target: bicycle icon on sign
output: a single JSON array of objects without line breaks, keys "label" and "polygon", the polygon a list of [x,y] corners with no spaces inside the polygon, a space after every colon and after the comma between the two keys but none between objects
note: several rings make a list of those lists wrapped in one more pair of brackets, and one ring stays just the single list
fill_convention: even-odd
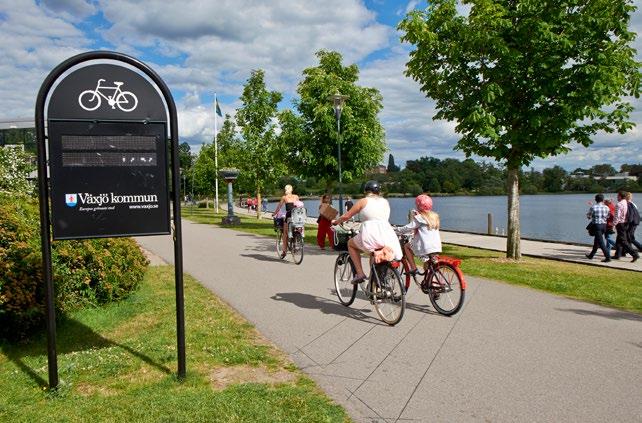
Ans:
[{"label": "bicycle icon on sign", "polygon": [[[101,82],[105,82],[105,79],[99,79],[94,90],[86,90],[81,93],[78,98],[79,105],[86,111],[93,111],[100,107],[103,99],[107,100],[108,105],[113,109],[117,107],[124,112],[131,112],[137,107],[138,101],[137,97],[130,91],[122,91],[121,88],[124,82],[114,82],[114,86],[101,86]],[[106,90],[112,90],[113,93],[110,97],[102,93]]]}]

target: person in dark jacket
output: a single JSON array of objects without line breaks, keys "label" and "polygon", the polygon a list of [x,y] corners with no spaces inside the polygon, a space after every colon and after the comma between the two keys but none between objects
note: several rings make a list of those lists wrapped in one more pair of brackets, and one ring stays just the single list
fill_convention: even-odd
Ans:
[{"label": "person in dark jacket", "polygon": [[[635,223],[629,222],[628,233],[629,241],[631,245],[637,248],[638,252],[642,252],[642,244],[635,239],[635,233],[639,224],[640,223]],[[639,210],[636,204],[632,202],[633,196],[631,192],[626,192],[626,198],[628,205],[627,214],[632,214],[630,215],[636,214],[639,218]],[[631,208],[635,208],[635,210],[631,210]]]}]

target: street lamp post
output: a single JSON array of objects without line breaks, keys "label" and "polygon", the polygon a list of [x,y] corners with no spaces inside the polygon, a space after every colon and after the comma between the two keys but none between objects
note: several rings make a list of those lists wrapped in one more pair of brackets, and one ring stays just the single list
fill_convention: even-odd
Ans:
[{"label": "street lamp post", "polygon": [[338,91],[329,97],[333,102],[333,106],[335,114],[337,120],[338,146],[338,152],[339,192],[339,212],[341,216],[344,211],[343,199],[343,195],[341,161],[341,137],[340,122],[342,110],[346,99],[349,97],[345,95],[341,95]]}]

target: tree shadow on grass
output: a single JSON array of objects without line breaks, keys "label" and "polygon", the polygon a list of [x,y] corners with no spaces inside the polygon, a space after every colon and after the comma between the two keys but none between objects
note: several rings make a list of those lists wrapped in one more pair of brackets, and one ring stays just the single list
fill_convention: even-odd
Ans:
[{"label": "tree shadow on grass", "polygon": [[[79,321],[72,319],[62,319],[57,325],[57,343],[56,347],[58,356],[69,353],[115,347],[120,348],[144,362],[166,374],[172,374],[171,370],[165,366],[158,363],[148,356],[128,346],[104,337]],[[3,342],[0,347],[4,355],[16,365],[19,369],[33,380],[36,385],[43,387],[49,384],[36,370],[29,366],[25,359],[29,357],[47,356],[48,347],[45,333],[40,333],[32,341],[13,343]]]}]

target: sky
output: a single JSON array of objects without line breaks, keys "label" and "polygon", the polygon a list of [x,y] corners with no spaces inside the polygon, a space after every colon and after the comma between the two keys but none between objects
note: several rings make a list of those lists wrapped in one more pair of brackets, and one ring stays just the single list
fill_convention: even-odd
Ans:
[{"label": "sky", "polygon": [[[423,0],[326,0],[322,2],[309,0],[39,0],[0,0],[0,120],[32,118],[38,89],[46,76],[57,64],[74,55],[86,51],[104,49],[122,52],[139,58],[157,71],[171,89],[179,111],[179,140],[191,143],[194,152],[214,138],[214,118],[213,99],[216,91],[223,113],[235,114],[244,83],[255,68],[265,70],[267,89],[283,92],[284,98],[279,108],[291,108],[303,69],[318,64],[314,53],[321,49],[336,50],[344,56],[344,65],[356,63],[360,70],[359,85],[380,89],[384,106],[380,118],[385,130],[388,149],[383,163],[391,153],[398,165],[423,156],[464,158],[463,154],[453,149],[459,137],[452,122],[434,121],[435,103],[421,94],[418,84],[403,74],[412,46],[400,43],[397,25],[409,10],[427,7]],[[642,99],[632,99],[635,109],[631,119],[639,125],[627,134],[597,134],[591,147],[572,146],[572,151],[565,155],[537,160],[531,165],[537,169],[559,165],[570,171],[578,167],[587,168],[600,163],[612,163],[617,169],[623,163],[642,163]],[[638,35],[642,27],[642,11],[635,11],[631,26]],[[642,53],[642,40],[636,39],[635,48]],[[636,6],[640,7],[642,0],[635,0]]]}]

